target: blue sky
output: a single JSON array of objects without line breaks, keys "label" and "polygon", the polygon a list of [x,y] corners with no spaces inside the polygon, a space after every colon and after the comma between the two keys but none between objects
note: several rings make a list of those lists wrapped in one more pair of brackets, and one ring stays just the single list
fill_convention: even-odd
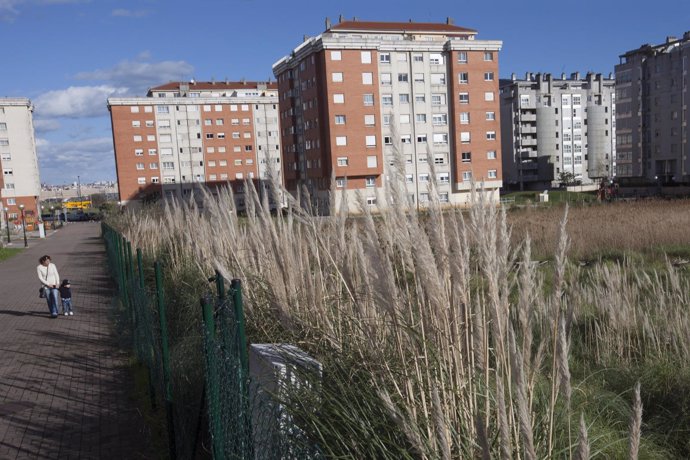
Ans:
[{"label": "blue sky", "polygon": [[363,20],[441,22],[449,15],[457,25],[478,29],[478,38],[504,41],[499,64],[501,77],[528,72],[612,72],[620,54],[646,43],[661,43],[667,35],[680,36],[690,28],[690,3],[686,0],[657,0],[652,2],[615,0],[565,2],[536,0],[528,2],[506,1],[464,1],[288,0],[195,0],[0,0],[0,41],[3,45],[0,70],[0,97],[28,97],[34,102],[36,133],[42,181],[54,184],[74,182],[78,173],[83,181],[116,179],[106,98],[110,96],[144,95],[148,87],[179,79],[265,80],[272,76],[270,65],[300,43],[303,36],[322,33],[326,16],[336,23],[339,15]]}]

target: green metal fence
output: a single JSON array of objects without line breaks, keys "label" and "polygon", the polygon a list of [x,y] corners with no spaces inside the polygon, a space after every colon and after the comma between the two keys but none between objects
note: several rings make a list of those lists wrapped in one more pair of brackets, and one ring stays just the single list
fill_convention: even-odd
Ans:
[{"label": "green metal fence", "polygon": [[[146,261],[141,248],[133,249],[131,243],[113,228],[104,223],[102,227],[111,273],[117,284],[117,297],[122,331],[130,337],[136,359],[145,367],[152,412],[165,419],[169,459],[176,459],[310,459],[321,458],[317,450],[286,411],[285,403],[275,397],[287,388],[279,381],[273,389],[262,389],[261,382],[250,381],[247,343],[245,332],[241,281],[233,279],[228,286],[219,272],[207,280],[215,284],[203,286],[206,293],[196,305],[180,304],[179,292],[166,292],[166,269],[164,261]],[[305,381],[292,367],[290,352],[280,357],[283,368],[303,385]],[[272,351],[279,354],[280,345]],[[188,312],[195,312],[191,319]]]}]

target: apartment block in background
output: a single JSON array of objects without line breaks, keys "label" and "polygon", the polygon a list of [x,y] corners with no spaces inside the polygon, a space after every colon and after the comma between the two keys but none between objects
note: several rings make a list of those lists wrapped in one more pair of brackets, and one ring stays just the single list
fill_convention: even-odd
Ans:
[{"label": "apartment block in background", "polygon": [[356,197],[360,194],[369,206],[376,207],[384,185],[395,177],[403,183],[410,206],[425,207],[435,193],[444,204],[466,204],[470,199],[472,183],[492,200],[497,200],[501,181],[498,57],[502,42],[476,40],[477,31],[447,23],[414,23],[342,21],[332,26],[327,19],[324,33],[306,40],[272,67],[278,81],[285,185],[295,195],[305,189],[319,213],[328,213],[331,206],[329,192],[333,179],[336,187],[336,210],[344,189],[351,210],[357,210]]},{"label": "apartment block in background", "polygon": [[193,82],[171,83],[151,88],[146,97],[107,99],[111,117],[119,193],[122,204],[166,197],[186,198],[202,185],[213,186],[232,186],[240,207],[244,206],[243,199],[245,180],[252,180],[262,194],[267,188],[267,182],[271,177],[281,183],[280,146],[277,87],[275,83],[239,82]]},{"label": "apartment block in background", "polygon": [[690,117],[688,85],[688,72],[690,68],[690,32],[686,32],[681,39],[668,37],[665,43],[658,45],[646,45],[621,55],[619,64],[615,66],[617,105],[617,177],[623,182],[641,182],[661,184],[690,183],[690,148],[688,144],[688,121]]},{"label": "apartment block in background", "polygon": [[21,216],[20,205],[24,205],[24,213],[27,229],[33,229],[39,217],[38,210],[38,199],[41,191],[33,122],[33,106],[29,99],[21,98],[0,98],[0,165],[2,169],[2,175],[0,179],[0,189],[2,205],[2,229],[6,224],[6,218],[4,208],[7,208],[7,217],[10,223],[21,224]]},{"label": "apartment block in background", "polygon": [[560,185],[563,179],[585,185],[597,186],[602,179],[611,178],[615,175],[616,161],[615,82],[610,74],[607,79],[600,74],[588,73],[582,80],[579,73],[573,73],[568,79],[564,73],[559,80],[550,74],[528,73],[523,80],[517,79],[514,74],[510,80],[501,80],[500,87],[504,184],[511,189],[541,190]]}]

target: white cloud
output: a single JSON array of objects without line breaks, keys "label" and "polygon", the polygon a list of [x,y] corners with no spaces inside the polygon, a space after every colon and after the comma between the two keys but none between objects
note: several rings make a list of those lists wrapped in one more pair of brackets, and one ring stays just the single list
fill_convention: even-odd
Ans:
[{"label": "white cloud", "polygon": [[63,142],[54,142],[41,138],[37,138],[36,143],[42,181],[55,184],[70,182],[78,175],[88,180],[114,179],[115,172],[112,137],[97,137]]},{"label": "white cloud", "polygon": [[192,65],[184,61],[171,61],[149,62],[150,57],[148,53],[143,53],[133,61],[127,60],[122,61],[110,68],[78,73],[75,78],[82,80],[102,81],[118,87],[128,88],[134,93],[143,96],[148,88],[171,81],[180,81],[188,79],[192,74],[194,69]]},{"label": "white cloud", "polygon": [[60,129],[61,124],[58,120],[54,119],[48,119],[36,118],[34,121],[34,128],[37,133],[44,133]]},{"label": "white cloud", "polygon": [[44,93],[37,97],[34,101],[37,116],[44,118],[57,117],[78,118],[103,116],[107,115],[107,98],[114,96],[125,96],[128,92],[127,88],[108,86],[110,85],[101,85],[99,86],[83,86],[72,87],[62,90],[55,90]]},{"label": "white cloud", "polygon": [[19,6],[24,5],[28,6],[33,5],[43,6],[44,5],[54,5],[75,4],[90,3],[91,0],[0,0],[0,20],[5,21],[10,21],[16,18],[20,14]]},{"label": "white cloud", "polygon": [[145,10],[140,10],[118,9],[114,9],[111,14],[115,17],[139,18],[141,18],[149,15],[151,11]]}]

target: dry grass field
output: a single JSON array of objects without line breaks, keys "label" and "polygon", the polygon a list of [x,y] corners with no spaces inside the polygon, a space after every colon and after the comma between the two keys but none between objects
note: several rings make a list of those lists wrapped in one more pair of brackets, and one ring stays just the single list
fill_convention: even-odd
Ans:
[{"label": "dry grass field", "polygon": [[[655,255],[653,265],[645,262],[650,248],[668,247],[682,254],[689,241],[690,201],[618,203],[583,207],[501,211],[478,202],[471,210],[442,211],[435,202],[423,218],[399,205],[405,191],[394,186],[378,199],[391,203],[391,210],[375,216],[348,217],[318,218],[294,205],[284,217],[276,217],[258,199],[250,200],[246,218],[238,218],[231,195],[205,196],[203,208],[184,202],[116,217],[111,222],[150,257],[165,260],[170,288],[173,329],[194,339],[200,332],[197,295],[205,291],[204,278],[216,268],[226,277],[243,279],[250,342],[288,342],[296,344],[324,363],[324,376],[318,394],[285,402],[313,443],[329,458],[503,458],[687,458],[690,454],[690,311],[690,283],[686,273]],[[182,345],[176,356],[181,362],[190,356]],[[185,296],[175,294],[181,282]],[[631,257],[609,257],[626,253]]]}]

